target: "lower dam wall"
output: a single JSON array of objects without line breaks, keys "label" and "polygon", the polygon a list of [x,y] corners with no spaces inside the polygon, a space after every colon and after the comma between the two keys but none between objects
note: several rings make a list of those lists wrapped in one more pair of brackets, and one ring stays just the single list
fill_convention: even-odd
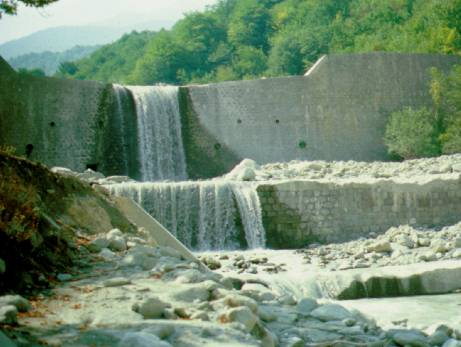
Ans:
[{"label": "lower dam wall", "polygon": [[373,182],[353,182],[291,181],[259,185],[258,192],[261,203],[263,224],[266,231],[267,246],[271,248],[292,248],[303,247],[311,243],[325,243],[349,241],[366,236],[371,232],[379,234],[385,232],[389,227],[409,224],[421,227],[440,227],[457,223],[461,218],[461,182],[459,173],[420,182],[414,181],[409,182],[388,180],[377,180]]}]

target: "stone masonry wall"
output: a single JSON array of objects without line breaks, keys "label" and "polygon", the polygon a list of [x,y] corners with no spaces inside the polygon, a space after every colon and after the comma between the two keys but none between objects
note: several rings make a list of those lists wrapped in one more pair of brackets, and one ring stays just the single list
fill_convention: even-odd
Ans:
[{"label": "stone masonry wall", "polygon": [[445,226],[461,221],[461,181],[457,174],[449,177],[433,179],[426,182],[396,182],[389,180],[378,180],[374,182],[341,182],[299,181],[264,184],[258,187],[262,208],[264,224],[267,236],[267,246],[271,248],[293,248],[302,247],[314,242],[324,243],[349,241],[366,235],[370,232],[382,233],[392,226],[411,224],[417,226]]}]

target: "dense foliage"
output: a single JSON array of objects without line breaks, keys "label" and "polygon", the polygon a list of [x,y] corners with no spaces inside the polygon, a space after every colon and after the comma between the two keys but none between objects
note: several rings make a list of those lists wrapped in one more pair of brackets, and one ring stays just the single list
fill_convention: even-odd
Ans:
[{"label": "dense foliage", "polygon": [[384,139],[390,153],[406,159],[456,153],[461,152],[461,66],[456,66],[447,75],[433,68],[430,89],[432,100],[432,107],[415,110],[409,108],[393,113],[389,118]]},{"label": "dense foliage", "polygon": [[461,50],[461,0],[236,0],[220,0],[217,4],[202,12],[189,13],[170,30],[157,33],[132,33],[94,53],[91,57],[76,62],[69,71],[62,69],[60,75],[80,79],[93,79],[112,82],[146,84],[161,82],[182,84],[186,83],[218,81],[266,76],[292,75],[301,74],[323,54],[330,53],[384,51],[418,52],[458,54]]},{"label": "dense foliage", "polygon": [[61,63],[56,76],[72,76],[78,79],[94,79],[104,81],[126,83],[130,74],[133,70],[140,57],[143,56],[148,44],[156,35],[154,32],[140,32],[142,33],[133,32],[122,37],[116,43],[104,46],[99,49],[90,56],[77,62],[79,63],[67,62]]}]

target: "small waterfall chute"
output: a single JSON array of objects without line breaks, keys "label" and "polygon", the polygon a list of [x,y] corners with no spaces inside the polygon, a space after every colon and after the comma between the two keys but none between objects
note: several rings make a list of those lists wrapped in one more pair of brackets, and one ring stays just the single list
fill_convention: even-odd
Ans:
[{"label": "small waterfall chute", "polygon": [[182,140],[178,93],[179,88],[174,86],[128,86],[127,88],[132,92],[136,106],[138,129],[138,146],[139,158],[141,165],[140,171],[142,181],[155,181],[170,180],[179,181],[187,179],[185,155]]}]

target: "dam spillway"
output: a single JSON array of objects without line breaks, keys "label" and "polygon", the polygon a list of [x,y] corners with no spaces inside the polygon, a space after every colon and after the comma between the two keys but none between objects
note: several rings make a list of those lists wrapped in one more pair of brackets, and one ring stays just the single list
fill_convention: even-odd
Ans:
[{"label": "dam spillway", "polygon": [[188,247],[197,250],[217,250],[247,248],[263,248],[265,244],[265,234],[262,222],[259,198],[253,183],[245,182],[235,182],[224,180],[211,180],[209,181],[161,182],[127,183],[117,184],[107,186],[112,194],[131,198],[138,203]]},{"label": "dam spillway", "polygon": [[181,125],[178,98],[178,87],[170,86],[129,86],[128,88],[133,95],[136,107],[138,135],[138,144],[141,178],[142,181],[150,181],[173,180],[178,181],[187,179],[185,157],[181,132]]}]

